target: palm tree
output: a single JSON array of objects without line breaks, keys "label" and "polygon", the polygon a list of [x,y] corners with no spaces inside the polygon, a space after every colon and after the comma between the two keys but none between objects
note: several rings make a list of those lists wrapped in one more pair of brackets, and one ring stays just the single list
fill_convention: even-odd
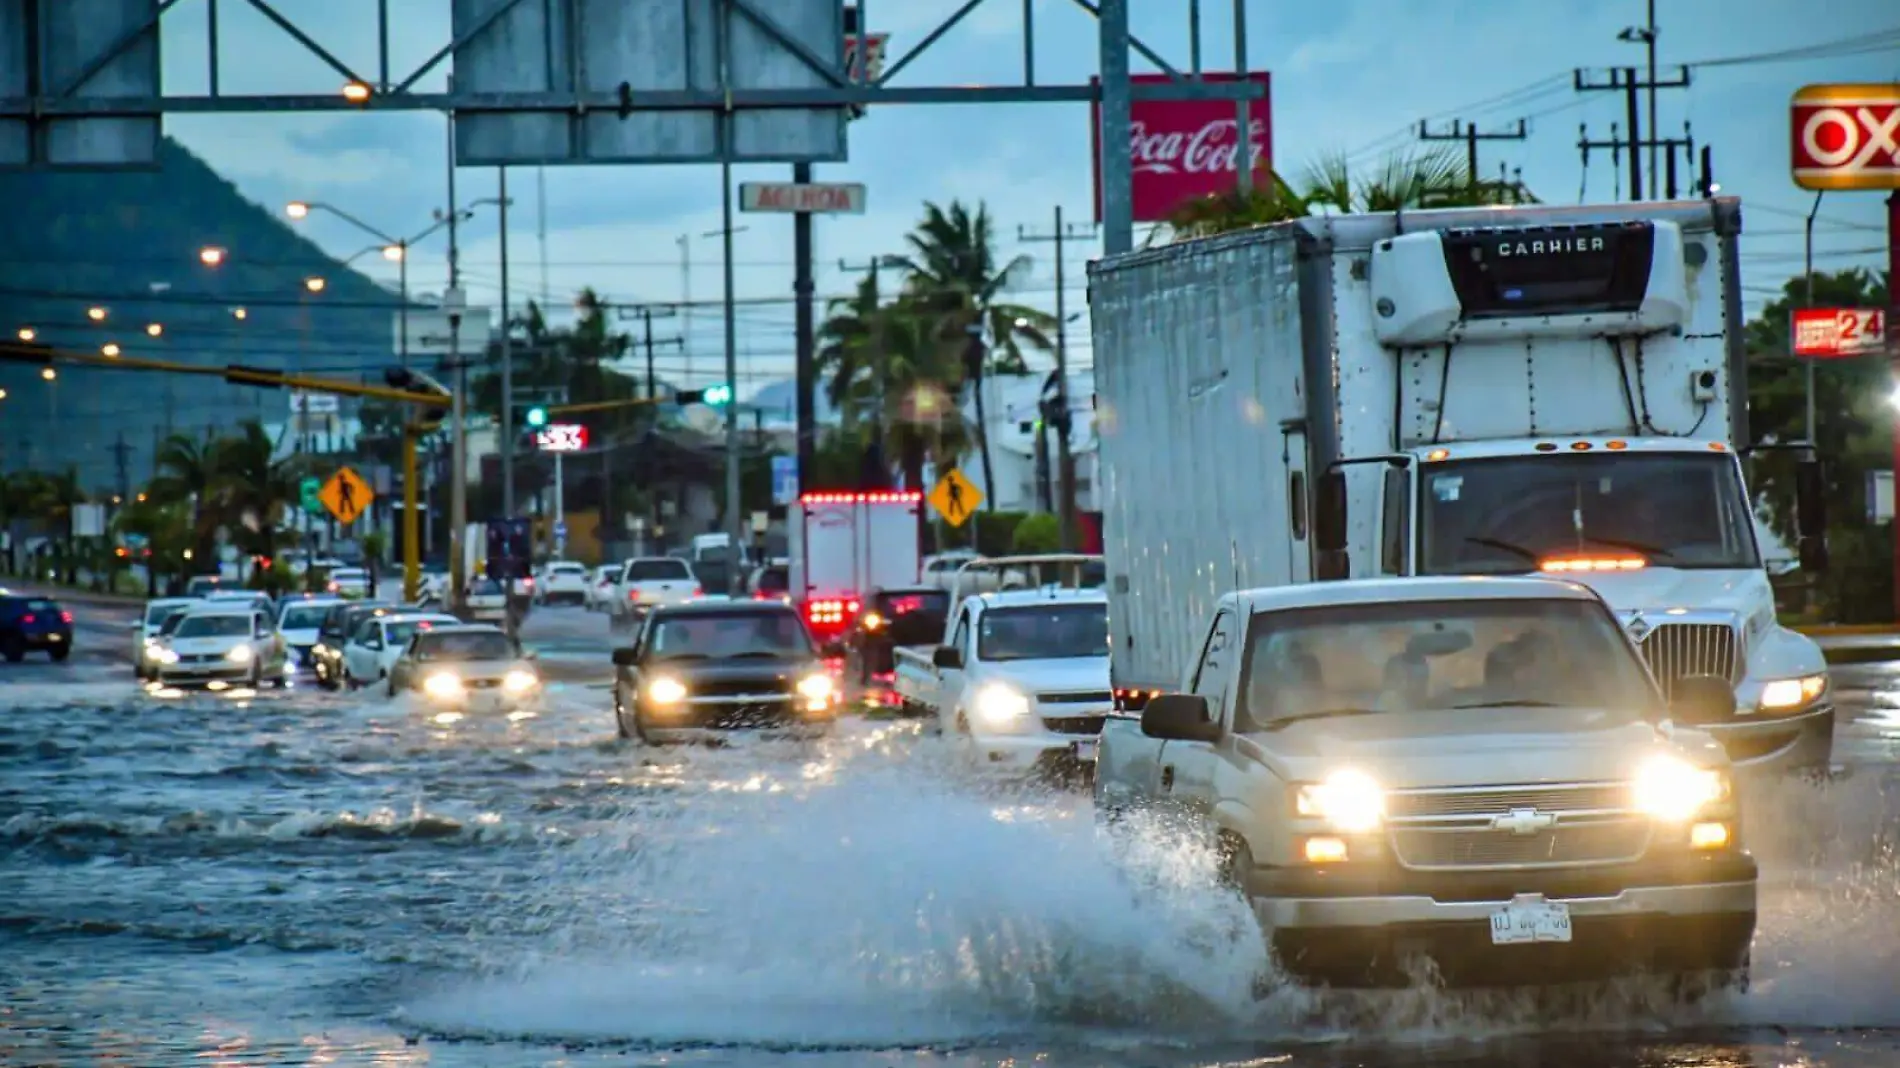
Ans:
[{"label": "palm tree", "polygon": [[193,556],[200,561],[216,560],[217,534],[225,522],[216,497],[220,477],[215,445],[184,434],[173,434],[160,443],[155,457],[157,473],[148,487],[148,496],[156,504],[185,506],[190,517]]},{"label": "palm tree", "polygon": [[259,422],[247,420],[235,435],[217,440],[209,451],[214,476],[211,488],[218,499],[230,534],[245,552],[275,560],[277,553],[277,533],[283,515],[300,496],[299,481],[291,460],[275,458],[275,444]]},{"label": "palm tree", "polygon": [[1028,372],[1024,345],[1046,352],[1054,348],[1047,334],[1055,328],[1054,318],[1041,310],[1005,301],[1003,296],[1028,270],[1032,261],[1020,255],[1004,264],[998,265],[991,219],[980,203],[973,213],[957,200],[946,209],[927,201],[923,218],[906,240],[911,252],[900,259],[907,273],[906,290],[924,312],[938,319],[940,337],[964,345],[964,381],[972,390],[976,420],[976,440],[991,509],[996,497],[992,457],[986,432],[987,414],[982,380],[987,373],[1023,374]]},{"label": "palm tree", "polygon": [[1370,177],[1360,177],[1343,155],[1324,157],[1308,167],[1297,189],[1277,173],[1246,194],[1235,192],[1195,199],[1181,206],[1150,239],[1151,243],[1164,235],[1181,240],[1274,223],[1318,213],[1354,213],[1531,203],[1537,200],[1518,183],[1483,179],[1469,171],[1464,155],[1454,148],[1393,153],[1371,169]]}]

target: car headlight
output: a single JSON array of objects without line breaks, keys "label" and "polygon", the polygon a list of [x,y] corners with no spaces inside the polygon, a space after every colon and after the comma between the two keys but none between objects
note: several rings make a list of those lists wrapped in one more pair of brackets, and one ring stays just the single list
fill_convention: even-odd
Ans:
[{"label": "car headlight", "polygon": [[1788,711],[1804,707],[1815,702],[1827,691],[1828,676],[1824,673],[1795,678],[1775,680],[1767,683],[1763,690],[1758,706],[1765,711]]},{"label": "car headlight", "polygon": [[249,663],[253,658],[253,650],[247,645],[239,645],[228,651],[226,655],[227,659],[235,663]]},{"label": "car headlight", "polygon": [[507,673],[502,684],[504,691],[512,695],[518,695],[526,692],[537,686],[539,679],[531,672],[520,669],[515,669]]},{"label": "car headlight", "polygon": [[463,693],[463,685],[460,677],[451,672],[443,671],[432,674],[425,679],[424,690],[428,696],[440,699],[448,699],[458,697]]},{"label": "car headlight", "polygon": [[180,658],[176,652],[167,647],[160,646],[155,648],[152,653],[153,659],[162,664],[176,664]]},{"label": "car headlight", "polygon": [[828,675],[820,673],[807,676],[799,680],[796,686],[797,692],[803,698],[807,711],[822,712],[831,705],[835,692],[834,684]]},{"label": "car headlight", "polygon": [[1728,777],[1720,771],[1695,767],[1675,757],[1657,756],[1645,763],[1639,770],[1633,784],[1634,802],[1637,808],[1657,819],[1672,822],[1682,822],[1691,819],[1707,806],[1727,796],[1729,789]]},{"label": "car headlight", "polygon": [[1378,782],[1362,771],[1344,769],[1330,774],[1321,783],[1299,785],[1296,795],[1296,812],[1299,816],[1323,820],[1342,833],[1357,834],[1370,832],[1380,826],[1385,814],[1385,792]]},{"label": "car headlight", "polygon": [[992,683],[979,690],[973,702],[973,710],[977,718],[992,726],[1004,726],[1027,716],[1030,710],[1030,701],[1026,695],[1012,687],[1001,683]]},{"label": "car headlight", "polygon": [[647,688],[647,697],[651,702],[661,705],[672,705],[684,700],[687,695],[687,688],[677,680],[669,678],[659,678],[650,683]]}]

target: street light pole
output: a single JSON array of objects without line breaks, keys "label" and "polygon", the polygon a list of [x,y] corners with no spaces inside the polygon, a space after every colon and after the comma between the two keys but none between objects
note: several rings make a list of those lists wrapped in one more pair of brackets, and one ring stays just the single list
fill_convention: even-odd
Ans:
[{"label": "street light pole", "polygon": [[459,285],[459,255],[455,174],[454,120],[451,114],[448,123],[447,191],[448,197],[447,231],[449,283],[442,299],[442,306],[449,318],[449,357],[453,371],[452,402],[449,428],[451,436],[450,509],[449,525],[451,589],[449,595],[451,611],[459,615],[465,611],[465,589],[470,579],[466,558],[465,530],[467,522],[466,437],[465,399],[467,382],[466,367],[460,352],[460,329],[465,301]]},{"label": "street light pole", "polygon": [[[1805,219],[1804,271],[1804,291],[1803,308],[1811,308],[1814,303],[1814,281],[1813,244],[1816,219],[1826,190],[1817,190],[1810,210]],[[1816,442],[1816,375],[1815,360],[1811,357],[1804,360],[1805,417],[1805,440],[1810,446]]]}]

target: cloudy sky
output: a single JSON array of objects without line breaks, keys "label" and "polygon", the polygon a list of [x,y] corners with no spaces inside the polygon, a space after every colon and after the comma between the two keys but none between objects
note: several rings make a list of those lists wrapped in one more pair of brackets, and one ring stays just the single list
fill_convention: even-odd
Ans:
[{"label": "cloudy sky", "polygon": [[[1600,139],[1622,115],[1621,94],[1572,92],[1573,68],[1643,63],[1642,46],[1617,41],[1618,31],[1644,19],[1643,3],[1361,0],[1308,5],[1246,0],[1248,66],[1272,71],[1274,161],[1291,175],[1319,156],[1343,153],[1362,168],[1412,144],[1421,119],[1440,130],[1456,118],[1500,130],[1526,118],[1530,139],[1484,145],[1484,169],[1508,163],[1546,201],[1616,200],[1626,191],[1605,152],[1580,163],[1579,123]],[[1900,81],[1900,12],[1889,1],[1658,0],[1660,61],[1695,64],[1692,87],[1660,94],[1661,129],[1673,137],[1689,122],[1699,143],[1713,144],[1718,181],[1748,207],[1744,279],[1752,308],[1800,270],[1808,195],[1787,177],[1787,101],[1794,88],[1816,81]],[[1056,205],[1080,221],[1092,212],[1089,117],[1086,105],[894,106],[878,108],[850,127],[850,163],[818,167],[820,179],[865,182],[871,207],[865,215],[818,222],[819,293],[845,293],[858,277],[840,267],[896,250],[926,201],[984,202],[995,220],[1002,254],[1034,257],[1018,299],[1054,310],[1056,290],[1050,245],[1017,243],[1018,228],[1048,232]],[[621,302],[718,299],[720,204],[716,167],[519,168],[510,171],[510,297],[564,305],[585,285]],[[445,126],[440,116],[401,113],[171,117],[167,129],[263,205],[305,198],[335,204],[394,234],[420,231],[446,199]],[[791,293],[791,224],[786,216],[744,216],[734,255],[740,311],[741,392],[790,371],[792,318]],[[897,77],[911,85],[1021,84],[1023,38],[1020,0],[988,0]],[[339,77],[254,9],[225,3],[220,28],[224,92],[334,92]],[[1884,210],[1879,193],[1834,193],[1820,207],[1816,265],[1828,269],[1883,263]],[[1083,83],[1095,71],[1094,21],[1074,0],[1035,0],[1038,83]],[[344,62],[375,77],[376,35],[372,0],[282,0],[277,6]],[[389,0],[396,79],[448,42],[447,1]],[[165,17],[165,76],[169,92],[205,91],[203,0],[187,0]],[[871,0],[870,28],[891,34],[891,59],[917,43],[958,6],[957,0]],[[492,207],[462,231],[462,264],[472,303],[497,297],[501,241]],[[1133,31],[1177,66],[1188,62],[1185,0],[1131,0]],[[661,354],[662,375],[707,377],[724,351],[715,309],[693,313],[685,349]],[[1228,66],[1234,53],[1230,0],[1203,0],[1203,48],[1209,70]],[[438,290],[447,276],[439,235],[412,260],[412,288]],[[339,256],[361,248],[363,235],[316,215],[301,225]],[[1081,240],[1068,247],[1067,299],[1081,308],[1084,264],[1100,245]],[[462,168],[456,182],[460,202],[496,195],[496,171]],[[1816,59],[1765,61],[1764,54],[1853,38]],[[782,179],[788,167],[743,167],[736,180]],[[447,63],[419,87],[443,88]],[[1086,333],[1075,344],[1086,365]]]}]

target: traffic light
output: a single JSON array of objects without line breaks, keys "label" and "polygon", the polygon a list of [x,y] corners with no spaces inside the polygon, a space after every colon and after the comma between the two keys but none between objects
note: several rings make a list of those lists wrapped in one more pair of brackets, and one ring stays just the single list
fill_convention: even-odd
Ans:
[{"label": "traffic light", "polygon": [[528,409],[525,415],[526,425],[531,428],[541,428],[546,426],[548,422],[548,412],[546,408],[541,406],[535,406]]},{"label": "traffic light", "polygon": [[727,385],[721,384],[697,390],[676,391],[675,396],[676,403],[681,404],[701,403],[709,406],[718,407],[729,403],[732,398],[731,388]]},{"label": "traffic light", "polygon": [[417,393],[436,394],[443,398],[443,403],[440,407],[418,405],[413,423],[425,432],[436,430],[449,413],[453,392],[434,378],[420,371],[407,368],[387,368],[384,375],[386,383],[392,388]]}]

